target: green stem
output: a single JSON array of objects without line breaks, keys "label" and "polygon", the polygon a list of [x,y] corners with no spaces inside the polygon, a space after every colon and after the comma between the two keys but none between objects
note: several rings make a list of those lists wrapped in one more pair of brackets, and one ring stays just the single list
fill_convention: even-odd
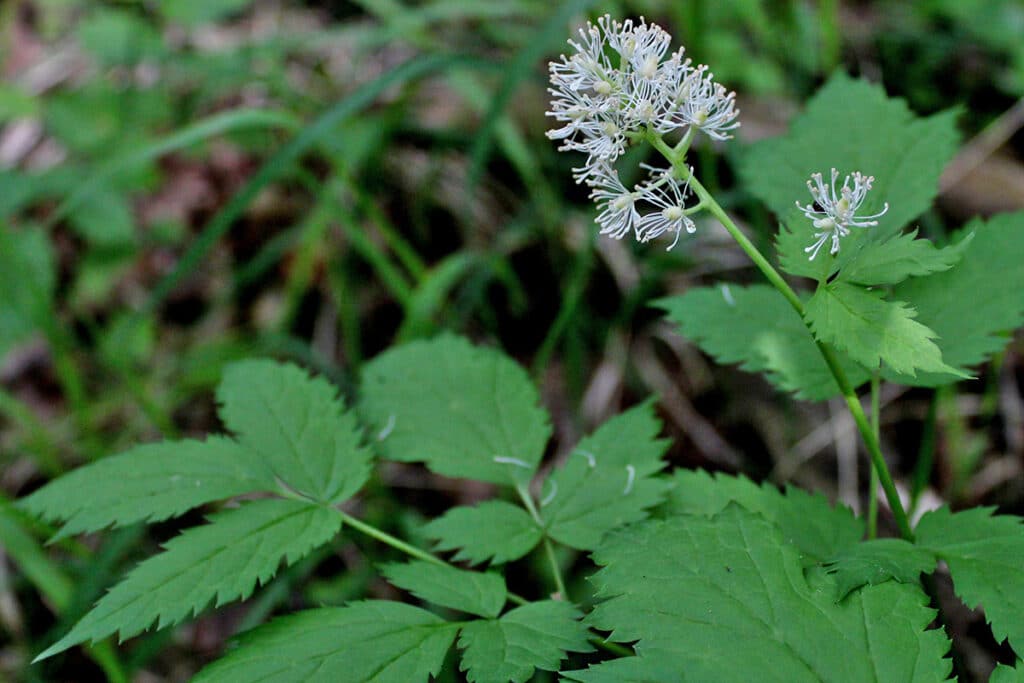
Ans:
[{"label": "green stem", "polygon": [[[868,506],[867,520],[868,538],[873,540],[877,535],[877,521],[878,505],[877,490],[879,482],[877,471],[872,467],[870,471]],[[871,423],[872,431],[876,440],[880,437],[880,374],[878,368],[872,373],[870,387]]]},{"label": "green stem", "polygon": [[545,536],[543,542],[546,555],[551,568],[559,599],[567,601],[569,600],[566,588],[553,546],[549,538]]},{"label": "green stem", "polygon": [[[561,599],[568,601],[569,599],[559,564],[555,555],[554,550],[549,538],[545,534],[543,542],[545,553],[549,563],[556,589]],[[543,519],[540,515],[527,489],[526,484],[520,484],[516,486],[516,490],[528,512],[541,529],[544,525]]]},{"label": "green stem", "polygon": [[450,566],[447,562],[425,551],[403,541],[338,509],[345,524],[379,541],[413,557],[440,566]]},{"label": "green stem", "polygon": [[[902,537],[910,542],[914,537],[908,519],[876,437],[870,425],[854,389],[850,383],[834,352],[830,347],[815,339],[815,343],[831,372],[845,400],[870,456]],[[766,278],[787,300],[811,331],[804,315],[804,306],[795,292],[748,238],[740,230],[711,194],[690,171],[682,159],[657,136],[651,135],[649,139],[652,145],[672,163],[676,174],[680,179],[689,181],[690,187],[712,215],[717,218]]]},{"label": "green stem", "polygon": [[[352,516],[339,509],[335,508],[342,518],[344,523],[365,534],[412,557],[425,561],[438,566],[452,567],[452,565],[437,557]],[[516,594],[509,592],[508,599],[515,604],[522,605],[529,604],[528,600]]]},{"label": "green stem", "polygon": [[[438,566],[453,567],[451,564],[352,516],[339,509],[335,508],[346,524],[359,531],[379,541],[411,556],[434,564]],[[608,641],[603,637],[595,634],[588,637],[593,644],[611,653],[622,657],[635,655],[634,651],[618,643]],[[562,580],[555,561],[553,549],[549,540],[545,538],[545,548],[555,570],[556,583],[563,599],[568,600]],[[510,591],[506,594],[509,601],[520,606],[530,604],[530,600]],[[528,508],[533,515],[537,515],[536,510],[531,501]],[[297,499],[309,501],[296,495]]]}]

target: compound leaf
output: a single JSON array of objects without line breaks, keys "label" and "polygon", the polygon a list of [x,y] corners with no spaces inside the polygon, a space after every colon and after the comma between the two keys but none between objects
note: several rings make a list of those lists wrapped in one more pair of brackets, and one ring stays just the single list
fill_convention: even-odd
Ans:
[{"label": "compound leaf", "polygon": [[776,526],[785,540],[799,550],[805,565],[826,561],[857,545],[864,534],[864,523],[847,507],[842,505],[832,506],[821,494],[812,494],[801,489],[788,487],[784,495],[769,483],[758,485],[745,478],[717,473],[713,476],[704,471],[678,469],[672,475],[672,486],[666,507],[668,514],[698,515],[711,516],[721,513],[730,503],[736,503],[748,510],[759,514]]},{"label": "compound leaf", "polygon": [[507,599],[507,591],[504,578],[499,574],[491,572],[474,572],[417,560],[405,563],[392,563],[382,567],[382,574],[393,584],[410,592],[425,601],[487,618],[498,616]]},{"label": "compound leaf", "polygon": [[662,458],[669,442],[657,439],[661,424],[654,414],[653,402],[647,402],[609,420],[578,444],[565,464],[551,475],[545,485],[546,495],[542,498],[540,510],[550,536],[561,543],[583,550],[595,549],[607,531],[646,518],[648,509],[661,502],[668,485],[665,480],[653,477],[666,465]]},{"label": "compound leaf", "polygon": [[277,489],[272,474],[248,451],[232,440],[221,437],[212,437],[204,442],[191,440],[171,441],[138,446],[124,453],[108,457],[72,471],[41,488],[19,502],[20,507],[48,520],[66,522],[53,540],[83,532],[94,532],[109,526],[117,527],[141,521],[156,522],[176,516],[205,503],[255,491]]},{"label": "compound leaf", "polygon": [[[839,394],[839,388],[801,318],[779,292],[769,285],[740,286],[722,285],[721,288],[694,288],[679,296],[659,300],[654,303],[668,312],[668,317],[680,326],[680,332],[721,363],[738,363],[745,371],[766,373],[767,379],[780,389],[809,400],[823,400]],[[869,373],[861,366],[841,356],[840,362],[854,387],[869,379]]]},{"label": "compound leaf", "polygon": [[[973,220],[953,241],[958,244],[974,235],[955,268],[928,276],[908,280],[896,286],[893,296],[907,302],[917,310],[918,320],[936,333],[944,362],[962,369],[977,365],[1006,346],[1008,332],[1024,324],[1024,271],[1019,258],[1024,251],[1024,211],[995,217],[987,221]],[[957,379],[947,374],[921,373],[916,378],[903,375],[888,378],[901,383],[918,386],[936,386],[949,383]]]},{"label": "compound leaf", "polygon": [[919,584],[921,573],[932,573],[936,563],[935,554],[901,539],[889,538],[870,540],[844,548],[826,563],[827,571],[834,576],[837,587],[837,600],[841,600],[850,592],[864,585],[875,585],[891,580],[914,584]]},{"label": "compound leaf", "polygon": [[339,681],[364,681],[368,683],[425,683],[439,671],[460,627],[420,608],[392,601],[363,601],[339,608],[320,608],[276,619],[241,636],[238,647],[204,669],[193,679],[193,683],[249,683],[253,681],[272,681],[276,683],[335,683]]},{"label": "compound leaf", "polygon": [[906,304],[898,301],[885,301],[881,292],[838,281],[818,288],[806,305],[805,314],[816,337],[847,353],[851,358],[868,368],[876,368],[882,362],[897,372],[913,375],[918,369],[934,372],[947,372],[964,377],[963,373],[943,362],[941,351],[933,340],[937,334],[914,319],[916,312]]},{"label": "compound leaf", "polygon": [[369,476],[372,452],[360,445],[362,434],[354,414],[346,411],[335,387],[321,377],[312,377],[296,366],[265,360],[246,360],[229,365],[217,392],[221,416],[226,426],[237,435],[241,444],[258,454],[280,479],[296,490],[324,502],[337,503],[349,498],[360,489]]},{"label": "compound leaf", "polygon": [[946,507],[924,514],[916,529],[917,544],[934,553],[947,563],[958,596],[971,608],[982,607],[997,640],[1007,639],[1017,654],[1024,653],[1024,582],[1024,526],[1020,517],[1005,515],[993,516],[993,508],[976,508],[953,514]]},{"label": "compound leaf", "polygon": [[[636,657],[615,668],[622,680],[750,680],[792,683],[828,681],[847,683],[886,681],[939,681],[948,677],[951,662],[943,657],[950,644],[941,630],[925,630],[934,615],[923,592],[918,587],[892,582],[866,587],[836,604],[831,577],[820,573],[807,580],[797,552],[770,522],[733,504],[714,518],[683,516],[647,523],[610,538],[593,556],[601,568],[593,578],[599,595],[608,599],[597,605],[587,621],[619,642],[635,642]],[[597,666],[593,678],[588,670],[567,674],[578,681],[610,680]]]},{"label": "compound leaf", "polygon": [[548,416],[540,406],[537,392],[524,369],[499,351],[474,346],[467,341],[447,334],[431,340],[413,342],[383,353],[363,368],[361,412],[378,436],[380,450],[389,460],[424,461],[432,471],[448,476],[473,479],[500,484],[515,484],[529,481],[542,456],[551,433]]},{"label": "compound leaf", "polygon": [[550,600],[528,604],[510,611],[499,619],[473,621],[463,626],[458,645],[463,651],[460,669],[466,672],[469,683],[520,683],[529,679],[537,668],[556,672],[567,651],[588,652],[592,650],[588,640],[588,630],[579,620],[580,614],[571,603]]},{"label": "compound leaf", "polygon": [[[783,137],[764,140],[752,145],[739,167],[747,187],[771,208],[785,225],[795,228],[792,239],[779,239],[780,257],[784,270],[800,275],[808,261],[804,248],[813,242],[813,227],[794,204],[812,201],[805,185],[813,172],[822,173],[827,180],[831,168],[837,168],[841,178],[856,170],[875,177],[874,184],[858,214],[876,214],[887,201],[891,205],[876,227],[856,231],[844,239],[840,254],[863,241],[884,240],[932,205],[943,168],[956,151],[958,136],[955,125],[955,109],[926,118],[917,118],[902,100],[888,98],[881,87],[837,73],[820,89]],[[815,261],[830,262],[834,257],[822,252]]]},{"label": "compound leaf", "polygon": [[494,500],[484,502],[474,507],[461,506],[450,509],[442,516],[428,523],[423,530],[427,537],[438,541],[436,548],[442,551],[459,550],[453,558],[457,561],[468,561],[473,564],[489,561],[494,564],[504,563],[524,556],[534,548],[544,535],[541,528],[522,507],[503,501]]},{"label": "compound leaf", "polygon": [[314,548],[329,541],[339,530],[342,518],[334,510],[293,500],[266,499],[247,503],[241,507],[211,516],[209,524],[188,530],[167,543],[164,552],[140,563],[126,578],[107,593],[63,638],[39,655],[36,660],[48,657],[87,640],[95,641],[117,632],[123,640],[147,629],[155,621],[159,629],[175,624],[202,610],[213,599],[218,606],[232,600],[248,597],[257,583],[265,583],[275,574],[282,559],[288,564],[295,562]]}]

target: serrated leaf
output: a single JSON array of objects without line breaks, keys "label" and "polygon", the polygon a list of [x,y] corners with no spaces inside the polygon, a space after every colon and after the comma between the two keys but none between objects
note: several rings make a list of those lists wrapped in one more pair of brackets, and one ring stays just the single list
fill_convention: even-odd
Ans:
[{"label": "serrated leaf", "polygon": [[20,501],[19,506],[49,521],[64,521],[64,525],[52,540],[83,532],[94,532],[110,526],[118,527],[141,521],[156,522],[176,516],[202,504],[260,490],[271,491],[277,488],[271,473],[247,451],[231,439],[212,437],[204,442],[191,440],[173,441],[143,445],[78,468],[53,481]]},{"label": "serrated leaf", "polygon": [[858,544],[864,533],[864,523],[845,505],[832,506],[823,496],[788,486],[784,495],[768,482],[759,486],[746,478],[716,473],[713,477],[705,471],[677,469],[673,474],[666,510],[670,514],[713,516],[721,512],[732,503],[736,503],[748,510],[761,515],[777,527],[785,540],[799,550],[805,564],[813,564],[827,560]]},{"label": "serrated leaf", "polygon": [[898,235],[882,241],[868,243],[854,253],[851,249],[852,258],[837,272],[839,280],[867,286],[893,285],[912,277],[917,277],[948,270],[960,261],[974,235],[969,235],[955,244],[940,249],[927,239],[916,239],[917,230],[909,233]]},{"label": "serrated leaf", "polygon": [[265,360],[246,360],[229,365],[216,392],[220,407],[219,413],[228,429],[236,433],[241,444],[258,454],[281,480],[294,489],[324,502],[339,503],[354,495],[368,479],[373,455],[369,449],[361,445],[362,432],[354,414],[346,410],[334,386],[322,377],[312,377],[296,366]]},{"label": "serrated leaf", "polygon": [[[654,303],[668,312],[668,317],[680,326],[680,332],[721,363],[738,363],[745,371],[765,373],[768,380],[781,390],[795,393],[797,397],[810,400],[823,400],[839,394],[839,388],[801,318],[775,289],[767,285],[742,286],[724,285],[720,288],[694,288],[679,296],[659,300]],[[840,355],[841,364],[852,384],[858,386],[869,378],[867,370]]]},{"label": "serrated leaf", "polygon": [[0,303],[0,359],[14,345],[23,342],[40,327],[45,317],[51,314],[52,299],[56,281],[55,258],[49,241],[45,232],[38,229],[16,231],[0,222]]},{"label": "serrated leaf", "polygon": [[495,572],[474,572],[418,560],[404,563],[393,563],[382,566],[382,573],[392,584],[410,592],[425,601],[487,618],[498,616],[508,597],[504,578]]},{"label": "serrated leaf", "polygon": [[217,605],[249,596],[257,583],[263,584],[274,575],[282,561],[290,565],[316,547],[329,541],[341,528],[341,517],[335,510],[294,500],[266,499],[248,503],[239,508],[211,516],[209,524],[187,530],[167,543],[164,552],[142,562],[111,590],[61,639],[38,656],[37,660],[51,656],[86,640],[96,641],[117,632],[123,640],[148,628],[156,621],[158,629],[175,624],[202,610],[213,599]]},{"label": "serrated leaf", "polygon": [[417,682],[424,683],[439,673],[445,656],[457,634],[459,626],[417,607],[390,601],[365,601],[338,608],[320,608],[277,619],[242,635],[238,647],[204,669],[193,679],[193,683],[251,683],[255,681],[272,681],[276,683],[336,683],[340,681],[364,681],[368,683]]},{"label": "serrated leaf", "polygon": [[1019,659],[1014,667],[1001,664],[997,665],[989,679],[989,683],[1024,683],[1024,663]]},{"label": "serrated leaf", "polygon": [[[987,221],[974,220],[954,238],[962,240],[969,234],[975,235],[956,267],[948,271],[903,282],[894,289],[893,296],[912,305],[918,311],[918,320],[936,333],[944,361],[962,370],[985,361],[991,354],[1004,348],[1008,340],[1006,333],[1024,324],[1024,272],[1020,256],[1024,251],[1024,211],[995,217]],[[923,374],[915,378],[906,376],[888,377],[894,381],[917,386],[938,386],[956,380],[948,374]]]},{"label": "serrated leaf", "polygon": [[471,345],[468,341],[447,334],[435,339],[410,343],[383,353],[364,367],[360,411],[378,436],[380,452],[389,459],[404,461],[423,461],[434,473],[501,484],[514,484],[528,482],[542,456],[551,433],[548,416],[540,406],[537,392],[524,369],[499,351]]},{"label": "serrated leaf", "polygon": [[1024,571],[1024,526],[1020,517],[1005,515],[993,516],[993,508],[976,508],[953,514],[946,507],[924,514],[915,531],[918,545],[938,555],[948,566],[957,595],[970,607],[983,609],[997,641],[1008,639],[1015,652],[1024,653]]},{"label": "serrated leaf", "polygon": [[[856,170],[875,177],[874,184],[858,214],[876,214],[887,201],[891,206],[875,227],[855,231],[844,239],[840,254],[862,240],[871,241],[887,238],[927,209],[937,195],[939,175],[956,150],[958,139],[955,124],[955,109],[926,118],[916,117],[902,100],[888,98],[881,87],[837,73],[820,89],[783,137],[764,140],[752,145],[739,166],[746,187],[771,208],[785,225],[794,228],[793,239],[780,238],[780,259],[785,270],[801,275],[808,256],[802,250],[813,242],[813,227],[794,205],[811,201],[806,184],[812,173],[819,172],[827,177],[833,166],[844,176]],[[830,261],[833,257],[824,252],[815,260]]]},{"label": "serrated leaf", "polygon": [[468,561],[473,564],[478,564],[489,560],[494,565],[518,559],[531,551],[543,537],[543,531],[523,508],[504,501],[486,501],[474,507],[461,506],[449,509],[442,517],[433,520],[424,527],[423,532],[429,538],[438,541],[436,548],[442,551],[459,550],[453,558],[457,561]]},{"label": "serrated leaf", "polygon": [[848,593],[864,585],[875,585],[891,580],[913,584],[919,584],[921,573],[930,573],[935,569],[936,560],[933,553],[901,539],[888,538],[870,540],[844,548],[826,563],[827,571],[834,576],[837,587],[837,601],[845,598]]},{"label": "serrated leaf", "polygon": [[[836,604],[830,576],[818,574],[813,586],[805,577],[797,551],[784,541],[777,528],[760,516],[733,505],[714,518],[683,516],[647,523],[611,538],[593,557],[601,568],[592,579],[605,601],[597,605],[587,621],[620,642],[634,642],[638,657],[615,669],[623,680],[714,680],[792,683],[831,681],[846,683],[886,681],[937,681],[946,679],[952,666],[944,656],[950,644],[941,630],[925,630],[935,613],[927,607],[928,598],[919,588],[894,582],[864,588]],[[579,681],[609,680],[580,670],[568,675]],[[675,670],[680,675],[667,679],[663,673]]]},{"label": "serrated leaf", "polygon": [[649,401],[607,421],[597,430],[579,443],[563,466],[552,473],[545,484],[540,510],[550,537],[566,545],[582,550],[594,549],[608,531],[646,518],[648,510],[661,502],[668,485],[665,480],[653,477],[666,465],[662,457],[669,443],[656,438],[662,426],[654,414],[653,403]]},{"label": "serrated leaf", "polygon": [[914,374],[918,369],[933,372],[947,372],[961,376],[967,376],[943,362],[941,351],[933,340],[937,334],[915,320],[915,311],[901,301],[886,301],[882,292],[867,289],[844,282],[837,281],[819,288],[805,306],[805,315],[817,339],[836,347],[867,368],[877,368],[881,362],[899,373]]},{"label": "serrated leaf", "polygon": [[556,671],[568,651],[581,652],[593,651],[588,641],[588,630],[579,620],[580,614],[572,604],[559,601],[541,601],[518,607],[496,620],[479,620],[470,622],[463,627],[459,640],[459,647],[463,652],[460,670],[465,671],[470,683],[520,683],[530,678],[536,669]]}]

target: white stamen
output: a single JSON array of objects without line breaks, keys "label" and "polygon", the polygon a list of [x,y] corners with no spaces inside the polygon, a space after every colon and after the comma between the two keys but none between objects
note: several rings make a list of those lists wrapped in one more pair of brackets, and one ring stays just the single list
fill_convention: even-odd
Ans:
[{"label": "white stamen", "polygon": [[587,459],[589,467],[593,468],[597,465],[595,456],[591,453],[587,451],[582,450],[578,450],[574,452],[582,455]]},{"label": "white stamen", "polygon": [[507,464],[531,470],[534,468],[524,461],[516,458],[501,456],[493,456],[493,461],[500,464]]},{"label": "white stamen", "polygon": [[631,465],[626,465],[627,474],[628,476],[626,485],[623,491],[623,495],[628,495],[631,491],[633,487],[636,474],[635,466]]},{"label": "white stamen", "polygon": [[395,426],[396,422],[396,416],[392,414],[388,416],[388,420],[385,426],[379,433],[377,437],[378,441],[382,441],[386,439],[392,432]]},{"label": "white stamen", "polygon": [[549,480],[552,486],[552,490],[540,501],[540,506],[544,507],[550,503],[556,496],[558,489],[557,481]]},{"label": "white stamen", "polygon": [[732,295],[728,284],[721,284],[721,290],[723,297],[727,304],[731,306],[736,306],[735,301]]}]

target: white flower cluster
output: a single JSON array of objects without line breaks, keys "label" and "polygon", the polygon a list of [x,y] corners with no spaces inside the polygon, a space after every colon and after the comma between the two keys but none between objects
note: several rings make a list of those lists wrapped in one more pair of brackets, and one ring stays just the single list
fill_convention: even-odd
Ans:
[{"label": "white flower cluster", "polygon": [[575,180],[594,188],[591,197],[599,204],[601,233],[621,238],[632,231],[641,243],[667,233],[675,234],[674,247],[682,229],[694,232],[694,223],[684,212],[688,184],[675,177],[671,170],[650,169],[650,179],[629,189],[624,187],[613,164],[624,151],[629,138],[699,130],[720,141],[731,137],[728,132],[738,127],[735,95],[714,81],[706,66],[693,66],[682,48],[666,57],[672,37],[660,27],[645,20],[618,22],[606,15],[579,31],[580,39],[568,41],[576,53],[550,64],[552,110],[546,113],[562,125],[547,132],[549,138],[563,141],[560,151],[580,151],[587,154],[586,164],[574,170]]},{"label": "white flower cluster", "polygon": [[831,182],[826,186],[821,173],[814,173],[806,184],[814,200],[812,204],[802,205],[797,200],[796,205],[814,224],[816,242],[805,249],[810,261],[815,258],[824,244],[831,239],[830,254],[835,255],[840,249],[840,238],[850,233],[849,226],[860,227],[877,226],[879,218],[888,211],[889,206],[887,202],[880,212],[869,216],[859,216],[855,215],[872,186],[874,176],[865,176],[859,171],[845,177],[843,184],[837,193],[836,184],[839,174],[836,168],[831,168]]}]

